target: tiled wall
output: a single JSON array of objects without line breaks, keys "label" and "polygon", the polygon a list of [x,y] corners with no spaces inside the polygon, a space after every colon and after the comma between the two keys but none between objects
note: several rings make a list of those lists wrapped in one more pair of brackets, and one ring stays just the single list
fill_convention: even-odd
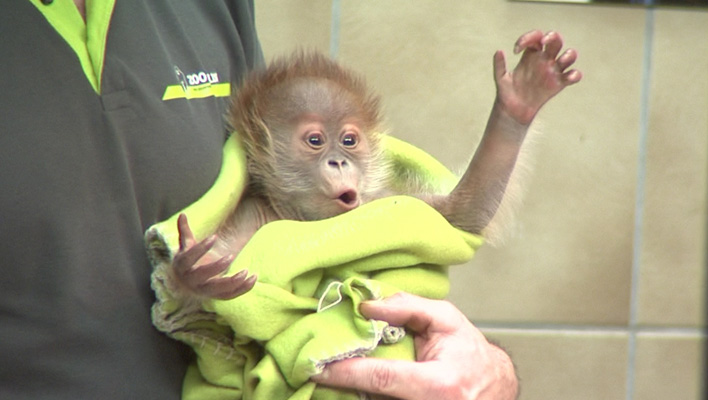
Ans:
[{"label": "tiled wall", "polygon": [[258,26],[266,57],[286,53],[298,46],[321,48],[362,73],[383,96],[391,133],[425,149],[454,170],[464,168],[482,134],[494,96],[491,63],[494,50],[504,49],[511,65],[519,59],[512,54],[514,41],[522,33],[535,28],[558,31],[581,54],[576,66],[584,72],[584,80],[552,100],[539,116],[541,134],[532,146],[533,165],[523,206],[504,246],[483,248],[469,265],[453,267],[451,300],[512,354],[522,379],[522,399],[699,399],[706,375],[702,370],[705,321],[708,167],[708,10],[701,11],[509,2],[501,0],[397,0],[375,1],[337,0],[257,0],[256,8]]}]

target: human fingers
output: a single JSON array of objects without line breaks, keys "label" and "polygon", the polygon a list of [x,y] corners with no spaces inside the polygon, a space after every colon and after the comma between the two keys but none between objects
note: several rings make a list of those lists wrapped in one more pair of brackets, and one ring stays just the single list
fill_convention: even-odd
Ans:
[{"label": "human fingers", "polygon": [[518,54],[523,51],[530,48],[536,50],[542,50],[543,46],[541,40],[545,34],[540,30],[535,30],[526,33],[519,37],[516,42],[514,48],[514,53]]},{"label": "human fingers", "polygon": [[328,386],[347,388],[369,393],[391,396],[396,398],[409,400],[428,399],[427,395],[431,372],[423,364],[399,360],[390,360],[371,358],[352,358],[328,364],[322,373],[311,377],[311,381]]},{"label": "human fingers", "polygon": [[201,295],[211,298],[226,300],[235,298],[251,290],[255,284],[257,279],[256,275],[247,276],[248,270],[244,270],[231,277],[215,278],[209,280],[201,284],[199,288]]},{"label": "human fingers", "polygon": [[361,304],[360,311],[364,317],[385,321],[394,326],[406,326],[415,332],[422,333],[432,330],[440,332],[451,332],[468,323],[466,317],[449,302],[440,300],[433,300],[406,293],[401,292],[380,301],[368,301]]}]

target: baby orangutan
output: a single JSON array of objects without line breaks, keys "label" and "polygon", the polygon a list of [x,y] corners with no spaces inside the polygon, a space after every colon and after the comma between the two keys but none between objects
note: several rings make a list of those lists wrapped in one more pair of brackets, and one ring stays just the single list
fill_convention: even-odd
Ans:
[{"label": "baby orangutan", "polygon": [[255,232],[268,222],[280,219],[315,220],[332,217],[384,196],[402,194],[418,197],[440,212],[452,225],[474,234],[484,234],[498,210],[530,125],[540,108],[561,90],[581,80],[581,72],[570,68],[578,55],[572,48],[560,54],[563,43],[560,34],[534,31],[519,37],[514,52],[523,52],[519,63],[513,71],[507,71],[504,53],[499,50],[494,56],[494,76],[497,94],[484,135],[466,171],[455,188],[448,194],[422,193],[417,187],[393,188],[381,144],[379,101],[358,76],[325,57],[315,53],[298,53],[291,57],[275,61],[267,69],[257,72],[247,79],[233,100],[229,123],[241,137],[247,153],[249,186],[238,206],[213,236],[197,243],[183,214],[179,219],[180,249],[173,261],[173,274],[185,293],[206,298],[230,299],[245,293],[253,287],[257,278],[242,271],[231,277],[221,276]]}]

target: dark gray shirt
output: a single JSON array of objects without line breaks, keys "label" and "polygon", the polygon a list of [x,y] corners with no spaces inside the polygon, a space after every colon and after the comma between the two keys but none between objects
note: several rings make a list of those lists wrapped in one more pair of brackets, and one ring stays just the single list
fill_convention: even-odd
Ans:
[{"label": "dark gray shirt", "polygon": [[114,7],[106,39],[99,94],[89,81],[74,50],[42,13],[41,7],[56,7],[60,0],[45,6],[20,0],[5,2],[0,13],[0,255],[0,399],[178,399],[189,353],[151,326],[150,309],[153,299],[142,235],[148,226],[177,212],[206,192],[218,173],[225,132],[223,116],[227,106],[229,85],[236,86],[245,72],[263,62],[255,31],[250,1],[183,0],[120,0]]}]

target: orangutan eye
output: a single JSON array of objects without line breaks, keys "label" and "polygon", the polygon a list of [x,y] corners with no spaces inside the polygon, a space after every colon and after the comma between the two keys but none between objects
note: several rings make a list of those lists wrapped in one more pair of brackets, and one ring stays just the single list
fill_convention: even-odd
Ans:
[{"label": "orangutan eye", "polygon": [[356,134],[354,133],[348,133],[343,136],[341,141],[343,146],[351,148],[355,147],[358,143],[358,138]]},{"label": "orangutan eye", "polygon": [[306,138],[306,141],[310,146],[314,148],[318,148],[324,145],[324,137],[321,133],[317,132],[309,134]]}]

